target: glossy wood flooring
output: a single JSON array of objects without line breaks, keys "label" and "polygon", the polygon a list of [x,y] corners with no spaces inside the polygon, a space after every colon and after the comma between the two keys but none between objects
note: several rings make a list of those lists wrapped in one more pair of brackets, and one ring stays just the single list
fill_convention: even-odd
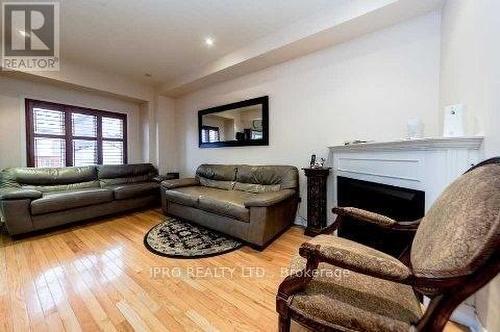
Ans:
[{"label": "glossy wood flooring", "polygon": [[[4,235],[0,235],[0,331],[7,331],[113,331],[117,330],[190,331],[276,331],[275,296],[278,284],[282,279],[282,271],[305,238],[301,229],[293,228],[283,235],[263,252],[258,252],[247,247],[221,256],[199,259],[172,259],[151,254],[143,245],[144,234],[162,218],[158,210],[150,210],[101,220],[14,241]],[[457,331],[453,325],[447,331]]]}]

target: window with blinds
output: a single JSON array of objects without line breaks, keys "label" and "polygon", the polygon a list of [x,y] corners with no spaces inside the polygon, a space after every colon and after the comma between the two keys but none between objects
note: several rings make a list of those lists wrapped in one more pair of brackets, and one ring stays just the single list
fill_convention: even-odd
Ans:
[{"label": "window with blinds", "polygon": [[202,142],[205,143],[219,142],[220,140],[220,134],[219,129],[218,127],[206,126],[202,126]]},{"label": "window with blinds", "polygon": [[126,129],[126,115],[122,114],[33,100],[26,100],[26,107],[28,166],[37,167],[50,167],[81,166],[97,164],[123,164],[127,162],[126,148],[127,144]]}]

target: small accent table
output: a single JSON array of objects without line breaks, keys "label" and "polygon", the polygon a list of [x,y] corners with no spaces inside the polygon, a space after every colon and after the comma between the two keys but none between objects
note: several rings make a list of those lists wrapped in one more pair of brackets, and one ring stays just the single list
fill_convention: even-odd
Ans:
[{"label": "small accent table", "polygon": [[319,235],[323,229],[327,226],[327,180],[331,168],[302,168],[307,178],[307,224],[304,235],[313,236]]}]

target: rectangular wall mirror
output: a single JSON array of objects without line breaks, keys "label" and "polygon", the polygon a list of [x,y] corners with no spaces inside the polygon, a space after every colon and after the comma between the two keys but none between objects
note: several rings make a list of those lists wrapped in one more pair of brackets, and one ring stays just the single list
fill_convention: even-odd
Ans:
[{"label": "rectangular wall mirror", "polygon": [[199,147],[204,148],[240,146],[268,145],[269,140],[268,119],[268,96],[261,97],[206,109],[198,111],[199,143]]}]

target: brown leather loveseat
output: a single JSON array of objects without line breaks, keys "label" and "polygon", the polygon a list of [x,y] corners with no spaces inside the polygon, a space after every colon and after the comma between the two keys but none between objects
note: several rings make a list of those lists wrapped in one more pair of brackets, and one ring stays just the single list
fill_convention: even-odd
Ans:
[{"label": "brown leather loveseat", "polygon": [[158,173],[155,167],[151,164],[130,164],[126,165],[105,165],[78,167],[54,168],[12,168],[3,170],[0,174],[0,216],[10,235],[20,234],[87,219],[146,206],[152,203],[157,203],[160,196],[159,187],[159,181],[155,178]]},{"label": "brown leather loveseat", "polygon": [[295,219],[299,197],[297,167],[290,166],[216,165],[203,164],[196,170],[196,178],[162,181],[162,207],[165,214],[179,217],[243,240],[259,248],[265,247],[270,241],[293,223]]}]

